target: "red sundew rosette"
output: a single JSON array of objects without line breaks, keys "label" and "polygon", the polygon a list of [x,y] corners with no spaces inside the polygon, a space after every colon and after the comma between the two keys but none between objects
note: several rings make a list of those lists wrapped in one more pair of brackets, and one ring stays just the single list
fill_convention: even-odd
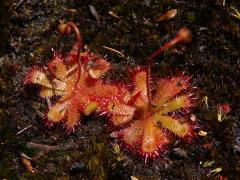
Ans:
[{"label": "red sundew rosette", "polygon": [[124,104],[123,99],[127,91],[124,86],[112,84],[105,84],[100,77],[110,69],[110,64],[104,59],[93,54],[86,52],[85,55],[88,60],[88,62],[81,63],[81,76],[77,82],[78,74],[78,67],[77,63],[73,64],[69,62],[67,58],[63,58],[61,55],[56,53],[50,61],[44,71],[39,68],[34,68],[30,70],[26,77],[25,82],[27,84],[35,84],[40,85],[41,89],[40,92],[40,96],[44,98],[51,98],[58,95],[59,99],[54,104],[50,106],[46,114],[46,123],[50,126],[57,123],[64,122],[66,128],[68,132],[73,132],[75,125],[79,123],[81,114],[89,115],[94,111],[110,113],[108,109],[112,102],[120,104]]},{"label": "red sundew rosette", "polygon": [[[112,133],[112,135],[120,139],[126,146],[135,151],[139,153],[140,155],[145,157],[145,161],[159,156],[159,152],[164,149],[171,139],[171,134],[172,134],[186,140],[193,135],[193,126],[185,120],[186,119],[179,115],[179,117],[173,117],[170,113],[181,110],[190,108],[192,105],[191,95],[186,92],[189,86],[189,77],[185,76],[173,77],[169,79],[161,79],[154,89],[155,92],[152,97],[152,102],[151,106],[149,105],[146,80],[147,76],[146,70],[141,69],[137,69],[133,77],[133,83],[135,87],[131,94],[132,97],[130,97],[128,102],[132,106],[136,108],[132,119],[129,126],[125,126],[121,129]],[[124,120],[121,124],[125,124]],[[164,133],[167,129],[168,133]]]}]

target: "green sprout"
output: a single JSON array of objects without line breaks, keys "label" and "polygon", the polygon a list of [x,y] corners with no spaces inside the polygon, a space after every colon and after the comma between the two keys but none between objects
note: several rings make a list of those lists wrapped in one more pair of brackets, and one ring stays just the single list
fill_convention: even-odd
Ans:
[{"label": "green sprout", "polygon": [[[124,161],[122,160],[126,159],[126,155],[124,155],[124,154],[121,150],[119,144],[116,143],[112,145],[113,149],[113,153],[117,156],[116,157],[117,162]],[[114,165],[113,163],[113,166],[117,164],[116,162]]]}]

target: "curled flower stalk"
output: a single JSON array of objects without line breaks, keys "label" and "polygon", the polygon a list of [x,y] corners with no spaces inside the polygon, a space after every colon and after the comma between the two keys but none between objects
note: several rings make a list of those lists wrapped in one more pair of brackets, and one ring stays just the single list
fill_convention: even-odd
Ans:
[{"label": "curled flower stalk", "polygon": [[168,49],[179,43],[184,42],[190,42],[192,39],[192,35],[189,29],[185,27],[181,29],[180,29],[175,37],[169,42],[165,44],[161,47],[155,51],[148,57],[147,62],[147,76],[146,80],[147,86],[147,90],[149,103],[150,107],[149,105],[150,109],[152,105],[151,99],[150,86],[150,80],[151,68],[153,64],[153,59],[155,58],[164,52]]},{"label": "curled flower stalk", "polygon": [[63,34],[70,34],[72,28],[75,31],[77,40],[76,50],[77,50],[76,56],[78,56],[75,58],[79,61],[77,61],[78,65],[78,78],[77,78],[75,86],[77,86],[79,80],[81,75],[81,57],[80,53],[82,49],[82,37],[80,32],[78,28],[75,23],[71,22],[66,23],[68,24],[60,23],[59,28],[60,33]]},{"label": "curled flower stalk", "polygon": [[186,28],[183,28],[179,30],[175,38],[174,38],[169,42],[165,44],[165,45],[161,47],[150,55],[148,59],[150,60],[155,58],[164,52],[165,50],[170,48],[179,43],[184,42],[190,42],[192,40],[192,36],[190,30]]}]

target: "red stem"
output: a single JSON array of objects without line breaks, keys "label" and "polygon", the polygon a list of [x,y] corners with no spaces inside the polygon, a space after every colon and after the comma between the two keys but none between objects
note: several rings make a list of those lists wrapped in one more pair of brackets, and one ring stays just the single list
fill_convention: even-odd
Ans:
[{"label": "red stem", "polygon": [[65,31],[69,31],[66,33],[70,33],[71,29],[73,29],[75,31],[77,40],[77,51],[78,67],[78,76],[77,80],[75,84],[75,88],[76,88],[78,83],[81,76],[81,58],[80,54],[82,49],[82,39],[81,34],[76,24],[72,22],[69,22],[65,25],[67,25],[65,29]]},{"label": "red stem", "polygon": [[152,59],[153,59],[158,56],[162,53],[167,49],[171,47],[181,41],[182,39],[182,38],[178,36],[176,37],[172,40],[169,42],[165,44],[163,44],[165,45],[161,47],[157,50],[152,53],[148,58],[149,60]]},{"label": "red stem", "polygon": [[150,110],[153,105],[152,104],[150,85],[151,78],[150,75],[151,71],[151,67],[153,63],[153,59],[160,55],[161,54],[167,49],[180,42],[183,39],[179,36],[176,36],[174,39],[167,43],[163,46],[159,48],[159,49],[155,51],[148,57],[147,62],[147,76],[146,80],[147,86],[147,92],[149,104],[149,106]]}]

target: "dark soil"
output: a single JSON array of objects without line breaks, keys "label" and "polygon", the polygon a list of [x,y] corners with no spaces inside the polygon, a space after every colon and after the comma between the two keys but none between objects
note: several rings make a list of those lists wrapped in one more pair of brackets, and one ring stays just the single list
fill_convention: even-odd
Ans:
[{"label": "dark soil", "polygon": [[[230,15],[231,7],[235,7],[240,10],[239,0],[227,1],[223,7],[223,0],[188,0],[184,1],[164,0],[121,0],[117,1],[105,0],[66,1],[50,0],[9,0],[0,2],[0,89],[1,93],[0,110],[0,130],[1,136],[0,143],[0,179],[128,179],[132,176],[142,179],[236,179],[240,176],[240,122],[239,118],[240,108],[240,35],[239,30],[240,20]],[[84,44],[89,46],[92,51],[107,57],[114,66],[113,72],[105,78],[120,82],[128,82],[126,69],[139,65],[144,65],[148,55],[171,38],[182,27],[188,27],[193,32],[193,40],[190,44],[180,45],[168,51],[162,56],[156,59],[156,63],[153,69],[153,76],[163,77],[184,71],[187,67],[187,73],[193,75],[193,82],[197,89],[197,103],[192,113],[196,115],[198,126],[209,134],[204,137],[198,137],[190,144],[178,140],[171,146],[158,158],[145,164],[143,159],[134,154],[123,149],[124,157],[122,161],[117,161],[117,155],[113,153],[113,146],[114,140],[109,137],[112,127],[107,123],[107,119],[94,116],[84,119],[73,134],[67,135],[62,125],[47,128],[35,109],[44,112],[47,103],[38,96],[38,89],[34,87],[24,87],[22,82],[27,69],[34,65],[44,65],[53,55],[52,49],[60,51],[64,53],[68,52],[75,40],[73,35],[69,37],[63,37],[58,33],[57,28],[60,21],[76,21],[83,36]],[[47,151],[26,147],[27,142],[33,142],[53,146],[58,145],[73,144],[73,147]],[[230,103],[231,111],[221,123],[217,121],[217,107],[218,103]],[[155,19],[164,12],[174,8],[178,9],[177,16],[165,22],[154,23]],[[20,152],[22,152],[33,158],[32,165],[37,171],[33,174],[27,171],[20,159]],[[105,45],[111,47],[124,53],[124,58],[101,47]],[[98,15],[98,19],[90,12],[89,5],[94,6]],[[108,13],[110,9],[122,18],[116,19]],[[206,161],[215,161],[210,167],[204,167]],[[20,134],[15,133],[31,125],[28,129]],[[208,96],[208,109],[203,98]],[[216,168],[223,168],[218,173]]]}]

